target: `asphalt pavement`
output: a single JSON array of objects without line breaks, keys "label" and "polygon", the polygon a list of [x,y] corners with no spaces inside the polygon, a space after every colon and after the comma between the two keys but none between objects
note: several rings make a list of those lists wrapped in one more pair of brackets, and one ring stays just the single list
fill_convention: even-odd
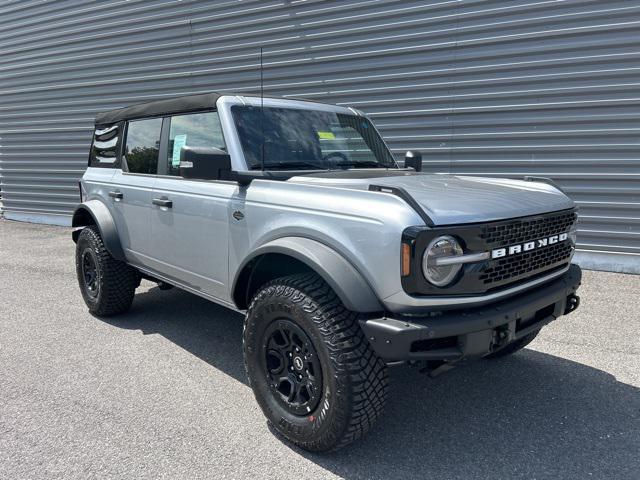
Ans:
[{"label": "asphalt pavement", "polygon": [[476,362],[433,379],[405,366],[391,369],[391,391],[385,415],[362,442],[331,454],[311,454],[288,445],[270,431],[247,384],[241,359],[241,316],[180,290],[160,291],[153,283],[143,282],[129,314],[102,320],[89,314],[81,298],[75,276],[70,229],[0,221],[0,479],[114,478],[221,479],[229,478],[308,479],[334,478],[357,479],[640,479],[640,276],[585,271],[580,310],[548,326],[528,349],[507,359]]}]

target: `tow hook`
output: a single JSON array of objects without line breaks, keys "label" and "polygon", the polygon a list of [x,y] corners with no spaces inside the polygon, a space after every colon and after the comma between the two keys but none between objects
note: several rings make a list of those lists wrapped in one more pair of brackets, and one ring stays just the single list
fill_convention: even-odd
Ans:
[{"label": "tow hook", "polygon": [[511,341],[513,335],[509,328],[509,324],[506,324],[499,327],[494,330],[493,339],[493,345],[494,349],[505,345]]},{"label": "tow hook", "polygon": [[564,315],[566,315],[576,310],[580,304],[580,297],[574,294],[570,294],[567,298]]}]

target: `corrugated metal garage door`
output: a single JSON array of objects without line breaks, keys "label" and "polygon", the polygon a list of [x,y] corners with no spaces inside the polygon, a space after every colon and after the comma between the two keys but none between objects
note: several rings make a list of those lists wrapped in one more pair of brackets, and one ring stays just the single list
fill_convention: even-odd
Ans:
[{"label": "corrugated metal garage door", "polygon": [[552,177],[581,204],[580,248],[588,251],[625,253],[615,257],[632,267],[640,262],[640,174],[639,141],[640,1],[426,1],[388,0],[331,1],[297,0],[224,1],[141,1],[5,0],[0,6],[0,176],[5,216],[66,223],[77,200],[77,181],[85,167],[92,120],[97,111],[151,99],[210,90],[255,92],[258,84],[258,48],[264,46],[266,94],[308,97],[334,103],[353,105],[371,114],[398,156],[408,148],[423,150],[427,171],[519,177],[529,174]]}]

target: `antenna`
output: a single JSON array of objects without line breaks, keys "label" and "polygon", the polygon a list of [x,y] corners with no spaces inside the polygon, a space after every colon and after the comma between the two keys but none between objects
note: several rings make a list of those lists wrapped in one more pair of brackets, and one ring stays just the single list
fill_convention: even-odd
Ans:
[{"label": "antenna", "polygon": [[261,45],[260,50],[260,98],[261,102],[260,111],[261,133],[261,170],[264,171],[265,167],[265,163],[264,159],[265,155],[265,144],[264,121],[264,103],[263,80],[263,48]]}]

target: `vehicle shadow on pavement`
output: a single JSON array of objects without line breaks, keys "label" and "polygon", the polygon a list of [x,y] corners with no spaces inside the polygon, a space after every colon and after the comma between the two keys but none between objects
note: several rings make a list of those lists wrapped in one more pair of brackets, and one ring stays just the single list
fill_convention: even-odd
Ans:
[{"label": "vehicle shadow on pavement", "polygon": [[[386,412],[365,439],[338,452],[311,454],[290,445],[291,451],[346,479],[433,478],[581,478],[636,478],[640,469],[640,389],[619,382],[609,373],[572,361],[527,349],[511,357],[500,360],[475,362],[433,379],[407,366],[391,368],[391,385]],[[237,380],[246,384],[241,348],[242,316],[177,289],[164,292],[154,288],[137,295],[131,312],[116,319],[101,319],[115,326],[161,335]]]}]

